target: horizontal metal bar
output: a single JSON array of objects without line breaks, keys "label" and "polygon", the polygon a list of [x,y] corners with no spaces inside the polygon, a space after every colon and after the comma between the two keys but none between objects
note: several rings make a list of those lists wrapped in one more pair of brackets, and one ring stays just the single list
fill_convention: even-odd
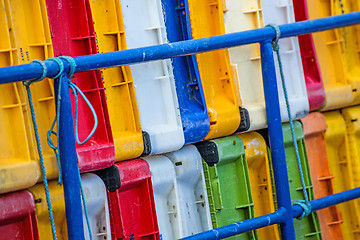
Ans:
[{"label": "horizontal metal bar", "polygon": [[[344,202],[360,198],[360,187],[331,195],[311,201],[310,200],[312,212],[313,211],[315,211],[331,206]],[[293,205],[292,208],[292,214],[294,218],[298,217],[302,214],[303,210],[299,205]]]},{"label": "horizontal metal bar", "polygon": [[257,217],[251,219],[228,225],[207,231],[197,234],[180,239],[183,240],[213,240],[226,238],[232,236],[249,231],[264,227],[275,224],[280,224],[278,223],[284,222],[285,218],[286,212],[285,208],[282,208],[272,213]]},{"label": "horizontal metal bar", "polygon": [[[199,39],[183,41],[141,48],[91,55],[75,57],[77,68],[77,72],[137,63],[157,60],[214,50],[233,47],[235,46],[255,43],[275,38],[275,29],[266,27],[247,31],[222,35]],[[318,19],[282,25],[279,27],[281,31],[281,38],[288,37],[336,28],[360,23],[360,12],[356,12],[346,14]],[[36,63],[0,68],[0,83],[6,83],[39,78],[42,74],[42,69],[40,65]],[[47,76],[55,76],[59,70],[58,65],[52,61],[45,61],[48,72]],[[64,61],[64,64],[68,70],[68,63]]]},{"label": "horizontal metal bar", "polygon": [[[180,240],[214,240],[221,239],[243,233],[249,231],[264,227],[275,224],[278,224],[283,222],[286,215],[285,208],[282,208],[277,211],[273,213],[235,223],[204,232],[183,238]],[[325,197],[310,201],[312,211],[316,211],[324,208],[344,202],[348,201],[353,200],[360,197],[360,188],[356,188],[354,189],[335,194]],[[299,205],[292,205],[292,214],[294,218],[298,217],[302,214],[303,210]]]}]

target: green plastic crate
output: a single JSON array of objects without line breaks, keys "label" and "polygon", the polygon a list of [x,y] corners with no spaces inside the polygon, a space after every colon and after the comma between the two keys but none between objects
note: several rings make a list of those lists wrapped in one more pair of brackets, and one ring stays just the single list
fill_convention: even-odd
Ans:
[{"label": "green plastic crate", "polygon": [[[215,228],[255,217],[253,199],[252,199],[248,169],[243,142],[238,136],[230,136],[224,138],[201,142],[196,145],[203,159],[203,166],[209,201],[213,228]],[[256,230],[244,233],[227,239],[239,239],[243,240],[258,239]]]},{"label": "green plastic crate", "polygon": [[[286,160],[288,172],[290,191],[292,202],[293,205],[296,200],[304,200],[303,191],[296,159],[295,151],[292,140],[292,136],[289,122],[282,125],[284,139]],[[309,216],[306,217],[301,220],[294,219],[295,232],[297,240],[320,240],[322,239],[319,221],[318,217],[316,212],[312,212]],[[306,187],[308,192],[309,200],[314,200],[314,195],[312,183],[309,168],[304,139],[304,133],[303,135],[302,124],[298,121],[294,122],[295,133],[297,141],[304,178]],[[271,172],[272,178],[273,176],[273,172]],[[270,153],[269,158],[270,160]]]}]

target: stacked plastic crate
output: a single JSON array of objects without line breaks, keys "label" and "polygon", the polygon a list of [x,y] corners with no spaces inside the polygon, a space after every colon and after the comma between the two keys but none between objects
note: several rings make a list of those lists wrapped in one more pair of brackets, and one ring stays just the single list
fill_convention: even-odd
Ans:
[{"label": "stacked plastic crate", "polygon": [[[88,231],[85,212],[83,212],[85,237],[97,239],[177,239],[272,212],[277,208],[271,160],[268,151],[266,116],[259,47],[255,44],[151,62],[73,74],[71,81],[82,90],[94,109],[98,124],[93,136],[84,144],[76,143],[77,155],[91,232]],[[270,23],[283,24],[360,10],[356,0],[329,1],[315,0],[281,0],[137,0],[0,0],[0,30],[2,34],[0,60],[1,67],[25,63],[35,59],[43,60],[56,56],[76,56],[101,53],[219,35],[263,27]],[[310,200],[360,186],[359,131],[360,97],[359,92],[360,66],[358,38],[359,26],[351,27],[280,40],[280,49],[292,116],[295,121],[295,131],[306,188]],[[6,239],[50,239],[51,228],[34,136],[30,120],[29,104],[22,83],[0,85],[0,206],[0,226]],[[56,112],[53,80],[46,79],[32,85],[34,103],[54,214],[56,232],[59,239],[67,239],[67,232],[63,188],[57,183],[58,167],[54,152],[47,144],[47,134]],[[294,222],[297,239],[360,239],[360,216],[358,212],[360,199],[325,209]],[[291,197],[293,201],[304,198],[292,139],[280,75],[277,71],[279,98]],[[76,129],[80,141],[84,140],[92,130],[95,120],[86,102],[72,91],[71,96]],[[236,236],[230,239],[281,239],[277,226],[273,225]]]},{"label": "stacked plastic crate", "polygon": [[[323,113],[315,112],[310,114],[301,120],[304,128],[305,141],[314,188],[315,197],[318,198],[360,186],[357,180],[359,156],[357,154],[357,137],[358,106],[353,106],[359,104],[358,90],[360,73],[359,63],[358,26],[336,29],[303,36],[308,42],[307,46],[301,45],[303,60],[307,58],[307,68],[317,68],[324,86],[324,101],[320,108]],[[360,239],[358,224],[360,220],[357,212],[359,200],[342,204],[324,209],[318,212],[323,239]],[[360,10],[357,1],[294,1],[297,21],[337,15]],[[311,43],[313,50],[308,50]]]}]

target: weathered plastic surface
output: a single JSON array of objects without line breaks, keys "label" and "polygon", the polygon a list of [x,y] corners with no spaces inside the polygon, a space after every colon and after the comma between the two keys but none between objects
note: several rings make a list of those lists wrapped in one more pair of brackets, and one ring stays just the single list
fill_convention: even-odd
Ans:
[{"label": "weathered plastic surface", "polygon": [[[216,228],[255,217],[254,208],[254,203],[252,197],[248,170],[243,142],[238,136],[230,136],[222,138],[203,142],[196,145],[203,159],[204,173],[205,175],[213,227]],[[229,238],[230,239],[259,239],[255,230]]]},{"label": "weathered plastic surface", "polygon": [[[314,44],[312,35],[310,34],[298,36],[300,50],[304,72],[307,91],[308,95],[310,111],[318,110],[323,104],[325,100],[325,92],[321,77],[320,70]],[[293,0],[295,15],[295,21],[303,21],[308,19],[308,13],[307,4],[306,0]]]},{"label": "weathered plastic surface", "polygon": [[[292,140],[292,137],[289,123],[285,123],[283,126],[283,131],[286,157],[288,174],[289,177],[290,193],[293,204],[297,200],[302,200],[304,199],[300,176],[296,160],[295,152]],[[316,212],[312,212],[310,215],[304,218],[300,221],[294,220],[295,231],[296,235],[296,239],[305,239],[320,240],[322,239],[321,234],[319,221]],[[314,195],[313,188],[310,174],[309,167],[304,140],[304,136],[301,123],[298,121],[294,122],[295,131],[301,163],[304,179],[308,194],[309,200],[314,200]]]},{"label": "weathered plastic surface", "polygon": [[[349,149],[350,153],[350,158],[352,170],[352,179],[350,179],[354,187],[360,187],[360,148],[359,150],[360,142],[360,106],[355,106],[347,108],[341,110],[342,115],[345,121],[348,138]],[[355,202],[355,209],[352,211],[360,211],[360,201],[358,198]]]},{"label": "weathered plastic surface", "polygon": [[[181,120],[171,60],[167,59],[146,63],[136,64],[130,66],[133,78],[140,117],[141,125],[142,129],[149,134],[151,147],[151,154],[157,154],[176,150],[180,148],[184,145],[184,135]],[[128,49],[161,44],[168,42],[166,32],[160,0],[143,0],[139,1],[127,0],[121,0],[127,45]]]},{"label": "weathered plastic surface", "polygon": [[[315,199],[334,194],[333,181],[334,175],[331,174],[329,167],[329,163],[326,150],[325,134],[326,128],[326,122],[324,116],[318,112],[314,112],[301,119],[305,138],[305,143],[309,164],[310,172],[313,184]],[[340,212],[336,206],[332,206],[327,208],[317,211],[318,216],[323,239],[329,239],[338,240],[344,239],[341,227],[342,219]]]},{"label": "weathered plastic surface", "polygon": [[[359,33],[360,29],[359,25],[354,25],[352,26],[341,29],[342,33],[344,36],[344,51],[346,62],[346,68],[347,72],[346,75],[349,82],[351,83],[353,96],[354,99],[352,105],[358,105],[360,102],[360,57],[358,53],[360,51],[360,47],[359,43],[360,39]],[[358,11],[360,11],[360,5],[359,1],[353,0],[341,0],[336,5],[338,14],[342,13],[348,13]]]},{"label": "weathered plastic surface", "polygon": [[[53,57],[53,52],[47,14],[44,0],[40,1],[34,0],[29,1],[25,0],[6,1],[13,18],[13,30],[15,33],[15,39],[17,47],[20,50],[18,54],[19,63],[22,64],[28,63],[35,59],[44,60]],[[55,116],[55,110],[54,93],[53,80],[45,79],[31,85],[32,97],[37,121],[42,151],[48,172],[49,178],[56,177],[57,175],[57,170],[52,174],[53,165],[57,164],[53,150],[47,146],[47,132],[51,126],[53,117]],[[39,164],[39,161],[38,153],[34,156]],[[35,138],[32,148],[36,151]],[[31,132],[33,128],[31,124]],[[30,18],[27,16],[33,16]],[[40,174],[40,169],[38,171]]]},{"label": "weathered plastic surface", "polygon": [[[55,57],[56,56],[64,55],[69,56],[78,56],[98,53],[97,49],[93,22],[90,8],[88,0],[46,0],[51,34]],[[87,143],[82,145],[76,144],[80,172],[91,171],[106,168],[112,165],[115,161],[115,152],[105,96],[105,91],[100,70],[75,73],[72,81],[82,90],[94,108],[98,119],[98,125],[94,134]],[[80,141],[84,140],[92,130],[94,123],[94,118],[92,112],[83,99],[79,95],[78,122],[79,127],[78,132]],[[74,94],[71,94],[73,111],[74,115],[75,107],[75,99]]]},{"label": "weathered plastic surface", "polygon": [[[240,127],[241,119],[234,81],[234,77],[231,69],[228,51],[228,49],[214,51],[198,54],[196,56],[208,111],[210,122],[210,131],[205,139],[211,139],[232,134]],[[190,14],[186,18],[191,24],[187,23],[189,39],[193,38],[195,39],[223,34],[225,33],[223,15],[223,10],[222,1],[210,1],[184,0],[185,6],[189,8],[184,12]]]},{"label": "weathered plastic surface", "polygon": [[[0,131],[1,135],[0,142],[0,193],[19,190],[33,186],[38,179],[39,173],[35,157],[34,141],[31,129],[30,110],[27,104],[26,90],[21,83],[0,84]],[[12,11],[16,8],[21,11],[21,3],[17,1],[12,1],[10,6],[9,1],[0,1],[0,32],[1,36],[0,45],[0,67],[16,65],[24,63],[24,54],[22,45],[18,43],[25,32],[22,29],[14,28],[14,17],[19,15],[14,15]],[[39,13],[41,18],[41,10],[39,5],[34,4],[33,19],[37,19]]]},{"label": "weathered plastic surface", "polygon": [[[106,192],[106,188],[101,178],[94,174],[88,173],[81,176],[84,191],[93,239],[111,239],[110,223],[110,219],[108,203]],[[51,181],[49,184],[50,195],[54,216],[56,231],[58,239],[68,239],[66,219],[65,206],[64,200],[63,187],[57,184],[57,181]],[[47,206],[44,188],[43,184],[38,184],[28,190],[33,194],[35,201],[39,232],[40,239],[48,240],[52,235],[51,228]],[[85,214],[83,209],[84,232],[86,239],[90,239],[88,229],[86,223]]]},{"label": "weathered plastic surface", "polygon": [[[233,71],[238,79],[238,83],[237,88],[240,106],[248,110],[250,121],[250,130],[261,129],[267,127],[265,104],[263,89],[260,50],[257,44],[242,46],[229,49]],[[226,33],[230,33],[259,28],[269,23],[284,24],[294,22],[294,15],[291,0],[279,2],[279,0],[265,1],[252,0],[248,1],[242,0],[226,0],[226,4],[227,10],[224,14]],[[309,106],[298,42],[297,38],[287,38],[279,41],[282,60],[292,115],[294,119],[303,117],[309,112]],[[287,121],[288,117],[278,67],[276,58],[275,60],[277,71],[277,79],[280,98],[281,117],[282,121]]]},{"label": "weathered plastic surface", "polygon": [[160,240],[159,230],[156,215],[151,177],[149,167],[146,161],[141,159],[137,159],[133,160],[121,162],[115,164],[119,171],[121,185],[120,188],[113,192],[108,192],[108,196],[110,215],[112,239],[126,239],[130,240],[134,239],[155,240]]},{"label": "weathered plastic surface", "polygon": [[[354,180],[357,176],[354,176],[352,154],[350,151],[349,137],[347,133],[345,121],[340,112],[336,111],[323,113],[326,120],[327,130],[325,135],[327,154],[329,162],[330,172],[334,175],[333,184],[335,194],[343,191],[352,189],[356,187]],[[336,206],[341,210],[343,221],[341,225],[343,231],[344,239],[360,239],[360,215],[359,200],[346,202]]]},{"label": "weathered plastic surface", "polygon": [[[92,233],[93,239],[111,239],[110,218],[108,201],[106,193],[106,188],[104,183],[101,178],[94,174],[88,173],[87,174],[83,174],[81,178],[84,191],[86,204]],[[87,229],[85,214],[83,209],[83,219],[84,227],[85,239],[90,239],[89,232]]]},{"label": "weathered plastic surface", "polygon": [[[255,217],[256,217],[271,213],[275,211],[273,190],[272,189],[271,174],[266,143],[263,137],[259,133],[255,132],[248,132],[250,133],[237,134],[235,135],[241,138],[244,144],[246,160],[247,161],[250,183],[251,190],[254,203],[255,213]],[[280,238],[278,227],[276,225],[272,225],[264,228],[257,229],[259,239],[266,239],[279,240]]]},{"label": "weathered plastic surface", "polygon": [[155,203],[156,213],[159,226],[160,239],[178,239],[183,231],[183,227],[181,223],[181,217],[182,213],[179,209],[181,202],[179,202],[179,198],[177,188],[176,175],[175,171],[174,166],[170,160],[166,157],[162,155],[153,156],[145,157],[143,158],[148,162],[151,174]]},{"label": "weathered plastic surface", "polygon": [[[208,114],[203,90],[196,58],[196,55],[189,55],[191,56],[178,57],[172,59],[173,70],[177,92],[181,117],[185,140],[185,144],[198,142],[204,139],[208,134],[210,127],[210,122]],[[185,0],[176,0],[170,1],[166,0],[162,0],[163,13],[164,17],[168,41],[171,42],[181,41],[189,39],[188,26],[189,22],[185,19],[189,17],[188,10],[185,6]]]},{"label": "weathered plastic surface", "polygon": [[[101,70],[105,89],[107,103],[116,152],[116,161],[135,158],[141,155],[144,149],[142,132],[141,130],[140,121],[131,71],[129,66],[120,66],[122,67],[109,68]],[[124,25],[123,21],[120,1],[111,0],[99,1],[89,0],[92,12],[95,34],[97,42],[97,51],[100,53],[123,50],[126,49],[126,43]]]},{"label": "weathered plastic surface", "polygon": [[[294,120],[304,117],[309,111],[309,104],[301,58],[299,45],[297,36],[292,38],[288,38],[279,40],[280,52],[283,65],[283,68],[287,91],[290,99],[291,112]],[[295,19],[292,0],[276,0],[272,1],[262,0],[263,17],[264,25],[274,23],[279,25],[283,24],[294,23]],[[276,67],[277,80],[280,98],[281,114],[282,121],[288,121],[287,113],[281,81],[279,68],[276,54],[274,54],[274,59]]]},{"label": "weathered plastic surface", "polygon": [[[343,36],[343,29],[333,29],[331,30],[325,31],[312,34],[319,63],[322,78],[325,90],[325,103],[321,110],[329,110],[347,106],[354,102],[354,96],[360,89],[355,89],[347,75],[346,67],[347,63],[344,54],[346,41]],[[309,19],[313,19],[331,16],[337,12],[339,1],[307,0],[308,14]]]},{"label": "weathered plastic surface", "polygon": [[38,240],[39,237],[36,214],[35,213],[35,205],[33,197],[29,192],[25,191],[16,192],[5,194],[0,195],[0,223],[1,239],[14,240]]},{"label": "weathered plastic surface", "polygon": [[179,198],[179,210],[181,213],[181,223],[183,227],[183,231],[180,237],[184,237],[212,229],[210,213],[209,208],[209,204],[207,196],[205,180],[201,158],[201,156],[194,145],[188,145],[177,151],[165,155],[173,164],[175,169],[178,194]]},{"label": "weathered plastic surface", "polygon": [[211,220],[205,182],[200,155],[195,146],[189,145],[177,151],[169,154],[149,157],[145,157],[146,161],[149,163],[154,190],[155,202],[161,237],[163,239],[177,239],[188,236],[211,229]]}]

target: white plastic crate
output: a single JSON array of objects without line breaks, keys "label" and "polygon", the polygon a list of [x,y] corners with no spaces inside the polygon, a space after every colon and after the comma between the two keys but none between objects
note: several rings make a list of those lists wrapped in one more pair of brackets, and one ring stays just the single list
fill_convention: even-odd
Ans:
[{"label": "white plastic crate", "polygon": [[[174,79],[171,61],[168,59],[165,60],[131,65],[131,69],[134,83],[142,130],[150,134],[151,150],[151,154],[157,154],[176,150],[182,147],[184,143],[184,137],[179,109]],[[127,45],[128,49],[162,44],[167,42],[165,25],[162,13],[161,0],[121,0]]]},{"label": "white plastic crate", "polygon": [[[106,187],[104,183],[101,178],[94,174],[88,173],[81,176],[84,193],[92,233],[93,239],[111,239],[110,219],[109,212]],[[85,239],[90,239],[86,221],[84,209],[83,210],[83,218]]]},{"label": "white plastic crate", "polygon": [[189,145],[175,152],[164,155],[153,156],[144,158],[149,164],[151,173],[155,200],[155,204],[160,232],[162,239],[176,239],[191,235],[208,230],[212,228],[209,205],[207,195],[204,175],[203,173],[201,157],[195,146]]},{"label": "white plastic crate", "polygon": [[165,154],[172,162],[175,168],[179,201],[179,210],[182,216],[181,223],[183,227],[183,231],[180,237],[184,237],[208,230],[212,228],[210,213],[205,181],[202,164],[202,158],[196,147],[192,145],[188,145],[177,151],[171,153]]},{"label": "white plastic crate", "polygon": [[161,239],[176,239],[180,238],[180,232],[182,232],[181,217],[178,207],[179,202],[178,195],[176,180],[176,176],[174,166],[170,160],[166,157],[161,155],[147,157],[143,158],[148,162],[151,174],[155,203],[156,213],[158,221],[159,228]]},{"label": "white plastic crate", "polygon": [[[249,131],[264,128],[267,126],[261,67],[260,49],[258,44],[253,44],[229,49],[230,54],[230,58],[234,72],[237,73],[239,86],[239,94],[241,106],[249,111],[250,119],[250,127]],[[274,23],[279,25],[287,23],[295,22],[292,0],[265,0],[260,2],[259,0],[226,0],[226,6],[227,10],[224,14],[226,33],[242,31],[259,28],[269,23]],[[309,112],[309,107],[307,94],[301,59],[298,41],[297,38],[288,38],[279,40],[281,54],[288,93],[291,107],[292,117],[296,119],[303,117]],[[288,118],[277,61],[275,57],[275,62],[277,70],[277,78],[280,100],[281,113],[282,121],[288,121]]]}]

